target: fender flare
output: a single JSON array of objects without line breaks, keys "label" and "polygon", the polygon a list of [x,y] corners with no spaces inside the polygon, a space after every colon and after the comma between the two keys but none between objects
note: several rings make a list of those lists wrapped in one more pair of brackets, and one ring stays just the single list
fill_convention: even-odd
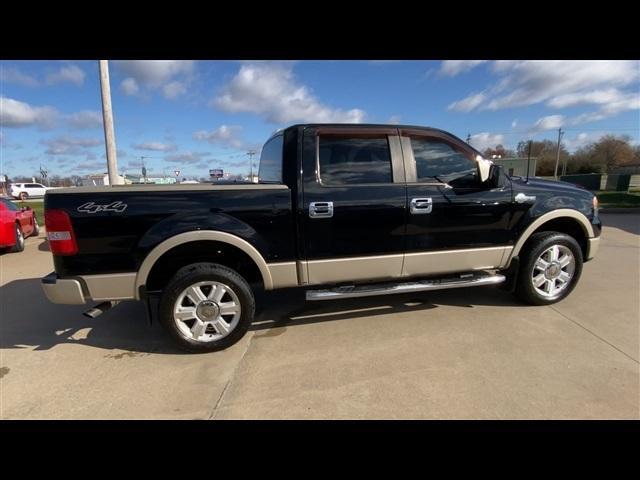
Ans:
[{"label": "fender flare", "polygon": [[155,264],[162,255],[177,246],[187,243],[205,240],[223,242],[238,248],[248,255],[255,263],[261,273],[265,290],[269,290],[273,288],[273,282],[271,274],[265,260],[258,250],[245,240],[237,236],[225,232],[206,230],[198,230],[179,234],[171,237],[165,240],[152,249],[143,261],[136,275],[134,294],[136,299],[139,299],[139,290],[141,286],[146,284],[148,276]]},{"label": "fender flare", "polygon": [[542,215],[532,222],[519,237],[506,263],[506,267],[510,264],[513,257],[517,256],[526,242],[536,229],[549,221],[561,218],[570,218],[576,220],[582,227],[587,238],[591,238],[595,237],[595,233],[589,219],[582,213],[576,210],[570,209],[557,209]]}]

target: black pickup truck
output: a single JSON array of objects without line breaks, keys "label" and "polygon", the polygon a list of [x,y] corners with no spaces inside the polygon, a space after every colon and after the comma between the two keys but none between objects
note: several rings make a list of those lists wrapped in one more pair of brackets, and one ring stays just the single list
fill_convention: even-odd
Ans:
[{"label": "black pickup truck", "polygon": [[568,295],[579,281],[583,263],[596,255],[601,229],[596,198],[590,192],[567,183],[512,177],[459,138],[438,129],[411,126],[326,124],[293,125],[274,134],[262,148],[258,183],[118,186],[48,190],[45,197],[45,224],[56,271],[42,279],[44,291],[51,302],[71,304],[102,302],[86,313],[93,317],[122,300],[145,300],[151,313],[150,298],[158,299],[157,317],[180,346],[193,352],[226,349],[246,333],[255,312],[254,289],[305,288],[308,301],[497,284],[501,283],[526,303],[540,305],[555,303]]}]

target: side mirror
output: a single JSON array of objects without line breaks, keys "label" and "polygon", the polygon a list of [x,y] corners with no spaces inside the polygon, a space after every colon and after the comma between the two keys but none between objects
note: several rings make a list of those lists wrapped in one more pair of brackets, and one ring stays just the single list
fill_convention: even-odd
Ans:
[{"label": "side mirror", "polygon": [[503,166],[493,163],[490,168],[489,173],[488,180],[487,178],[486,184],[492,188],[498,188],[502,186],[502,180],[504,176],[504,170]]}]

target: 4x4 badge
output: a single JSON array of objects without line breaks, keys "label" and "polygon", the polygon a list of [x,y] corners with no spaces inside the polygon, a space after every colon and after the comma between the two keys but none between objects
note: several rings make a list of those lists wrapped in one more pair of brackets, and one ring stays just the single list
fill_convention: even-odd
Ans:
[{"label": "4x4 badge", "polygon": [[114,212],[121,213],[129,206],[121,201],[117,201],[109,204],[100,205],[93,202],[88,202],[78,207],[77,210],[78,212],[87,213],[110,212]]}]

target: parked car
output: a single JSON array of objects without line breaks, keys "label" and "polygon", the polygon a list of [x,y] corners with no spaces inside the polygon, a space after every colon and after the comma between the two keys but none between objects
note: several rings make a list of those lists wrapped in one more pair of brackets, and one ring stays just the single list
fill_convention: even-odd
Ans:
[{"label": "parked car", "polygon": [[34,183],[12,183],[11,186],[10,193],[14,198],[24,200],[29,198],[33,198],[44,197],[46,191],[50,189],[42,184]]},{"label": "parked car", "polygon": [[39,234],[39,226],[34,211],[29,207],[20,208],[9,199],[0,198],[0,248],[4,249],[10,248],[12,252],[19,252],[24,250],[25,237],[36,236]]},{"label": "parked car", "polygon": [[94,317],[122,300],[145,300],[151,313],[152,298],[159,299],[158,318],[179,346],[195,352],[221,350],[240,340],[254,318],[254,289],[304,288],[309,301],[500,284],[530,305],[552,304],[568,296],[580,278],[583,264],[597,253],[601,228],[597,200],[591,192],[566,183],[510,176],[462,140],[446,132],[432,128],[383,125],[296,124],[273,135],[262,148],[258,183],[122,186],[49,190],[45,198],[45,222],[56,271],[42,279],[44,292],[52,302],[83,304],[92,300],[102,302],[85,314]]}]

